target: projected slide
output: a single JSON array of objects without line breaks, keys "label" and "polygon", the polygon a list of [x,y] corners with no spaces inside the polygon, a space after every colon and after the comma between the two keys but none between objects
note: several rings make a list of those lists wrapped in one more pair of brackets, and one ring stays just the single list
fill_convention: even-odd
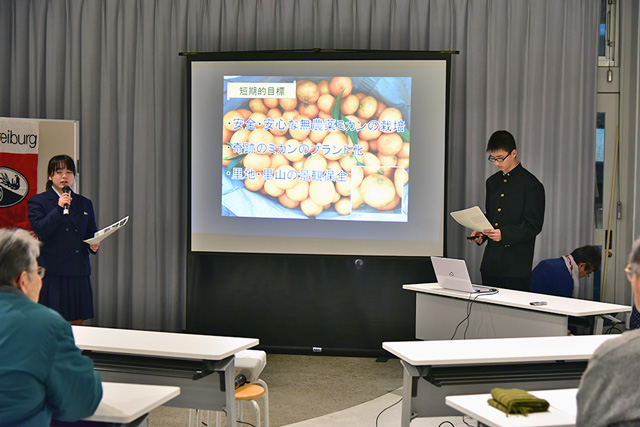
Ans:
[{"label": "projected slide", "polygon": [[448,55],[429,52],[303,52],[275,51],[189,54],[187,58],[189,121],[189,224],[190,250],[196,252],[222,252],[413,256],[442,255],[444,247]]},{"label": "projected slide", "polygon": [[332,220],[407,222],[408,199],[411,93],[411,77],[359,77],[337,76],[306,77],[282,76],[224,76],[222,131],[222,186],[221,215],[228,216],[296,219],[314,218]]}]

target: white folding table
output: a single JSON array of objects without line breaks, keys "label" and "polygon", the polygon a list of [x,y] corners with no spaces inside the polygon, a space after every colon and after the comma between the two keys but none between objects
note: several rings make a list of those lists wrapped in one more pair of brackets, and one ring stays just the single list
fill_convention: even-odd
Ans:
[{"label": "white folding table", "polygon": [[234,374],[234,354],[259,344],[259,339],[134,330],[77,326],[73,326],[73,332],[77,346],[94,361],[95,367],[104,381],[158,385],[180,386],[181,392],[179,396],[167,402],[168,406],[208,410],[226,410],[229,427],[235,424],[236,416]]},{"label": "white folding table", "polygon": [[487,402],[491,397],[490,393],[470,395],[446,396],[447,405],[473,418],[483,425],[490,427],[575,427],[577,411],[576,398],[577,388],[571,389],[548,390],[528,391],[533,395],[549,402],[550,406],[547,412],[533,413],[526,416],[512,414],[508,416],[503,412],[491,406]]},{"label": "white folding table", "polygon": [[91,416],[85,419],[85,421],[112,423],[124,425],[134,422],[145,416],[154,409],[166,403],[180,394],[180,387],[121,383],[102,382],[103,395],[99,405],[95,413]]},{"label": "white folding table", "polygon": [[[568,334],[568,316],[579,317],[596,316],[593,334],[601,334],[603,329],[603,315],[630,312],[631,306],[547,295],[499,288],[497,294],[471,294],[444,289],[435,283],[403,285],[403,289],[416,292],[416,338],[426,340],[451,339],[457,325],[466,317],[469,307],[471,314],[467,324],[463,321],[454,338],[496,338],[542,336],[559,336]],[[531,305],[530,302],[545,301],[547,305]]]},{"label": "white folding table", "polygon": [[577,336],[510,338],[463,340],[384,342],[383,348],[399,358],[404,368],[403,393],[401,426],[408,427],[412,418],[419,416],[439,416],[457,414],[444,403],[447,395],[486,393],[493,387],[530,389],[534,390],[572,388],[577,387],[582,374],[595,349],[604,342],[617,335],[585,335]]}]

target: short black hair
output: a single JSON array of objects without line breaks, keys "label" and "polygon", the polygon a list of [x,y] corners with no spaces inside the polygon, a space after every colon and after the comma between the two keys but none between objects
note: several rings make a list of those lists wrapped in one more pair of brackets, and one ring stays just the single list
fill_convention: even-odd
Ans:
[{"label": "short black hair", "polygon": [[592,271],[599,271],[601,264],[601,259],[602,257],[600,249],[596,246],[591,245],[587,245],[575,249],[571,254],[577,264],[584,263],[586,264],[586,269]]},{"label": "short black hair", "polygon": [[501,149],[509,153],[516,149],[516,145],[515,140],[512,134],[505,130],[498,130],[492,134],[488,141],[486,152],[493,152]]},{"label": "short black hair", "polygon": [[[56,155],[50,159],[48,164],[47,171],[47,178],[52,177],[57,169],[67,169],[71,171],[75,177],[76,173],[75,162],[71,157],[67,155]],[[53,184],[51,180],[49,179],[46,184],[46,189],[49,189]]]}]

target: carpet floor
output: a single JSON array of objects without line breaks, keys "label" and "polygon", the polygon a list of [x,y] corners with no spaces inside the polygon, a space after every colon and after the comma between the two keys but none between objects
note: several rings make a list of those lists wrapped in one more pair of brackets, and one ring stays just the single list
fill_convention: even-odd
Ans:
[{"label": "carpet floor", "polygon": [[[269,410],[271,427],[285,426],[347,409],[372,400],[394,391],[402,386],[403,369],[398,359],[391,358],[381,363],[374,358],[309,355],[267,354],[267,364],[260,377],[267,383],[269,390]],[[188,424],[189,410],[165,406],[152,411],[150,415],[150,424],[155,427],[165,427],[184,426]],[[252,410],[245,410],[245,414],[251,414]]]}]

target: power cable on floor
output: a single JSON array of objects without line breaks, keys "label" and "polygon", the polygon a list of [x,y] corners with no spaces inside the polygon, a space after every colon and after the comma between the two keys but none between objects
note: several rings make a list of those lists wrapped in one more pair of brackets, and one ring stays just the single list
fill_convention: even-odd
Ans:
[{"label": "power cable on floor", "polygon": [[402,399],[401,397],[398,401],[389,406],[385,408],[377,415],[375,423],[376,427],[378,427],[378,422],[381,415],[386,411],[396,405],[402,401]]},{"label": "power cable on floor", "polygon": [[[242,420],[237,420],[237,423],[244,424],[245,424],[251,427],[257,427],[252,424],[248,422],[240,421]],[[206,422],[202,421],[202,425],[206,427],[208,427],[208,424]]]}]

